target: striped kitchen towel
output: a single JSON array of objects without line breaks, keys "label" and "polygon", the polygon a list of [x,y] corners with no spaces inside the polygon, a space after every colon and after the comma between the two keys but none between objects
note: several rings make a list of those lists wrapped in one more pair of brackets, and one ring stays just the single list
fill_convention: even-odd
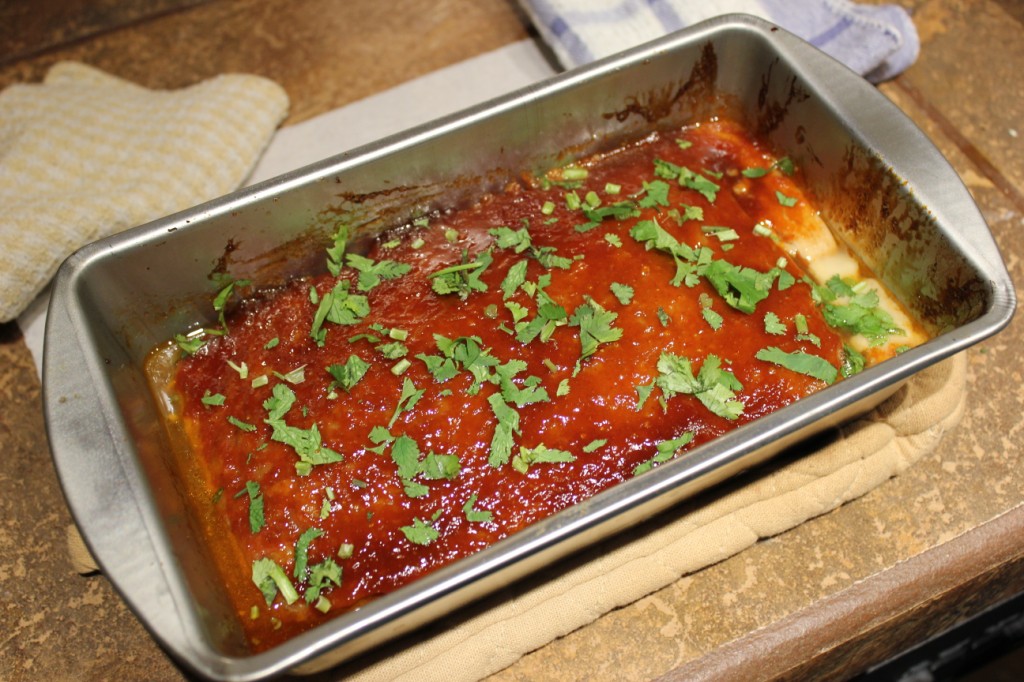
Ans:
[{"label": "striped kitchen towel", "polygon": [[919,40],[912,20],[904,9],[895,5],[866,5],[844,0],[520,0],[541,34],[565,68],[572,68],[637,45],[712,17],[729,13],[746,13],[768,20],[801,37],[873,82],[879,82],[897,75],[913,63],[919,53]]}]

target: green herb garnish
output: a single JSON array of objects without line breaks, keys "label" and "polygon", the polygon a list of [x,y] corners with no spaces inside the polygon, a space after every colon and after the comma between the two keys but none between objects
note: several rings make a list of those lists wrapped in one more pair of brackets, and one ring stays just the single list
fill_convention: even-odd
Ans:
[{"label": "green herb garnish", "polygon": [[802,374],[824,381],[829,384],[834,383],[838,375],[838,370],[823,358],[801,351],[788,353],[776,347],[768,347],[757,352],[755,358],[775,364],[795,372]]},{"label": "green herb garnish", "polygon": [[567,451],[558,449],[550,448],[542,444],[532,448],[520,446],[519,454],[514,457],[512,461],[512,467],[521,473],[526,474],[531,465],[541,463],[567,463],[575,461],[576,457]]},{"label": "green herb garnish", "polygon": [[280,593],[285,602],[290,605],[298,599],[299,595],[283,570],[272,558],[261,558],[252,563],[252,581],[260,590],[264,597],[267,607],[272,604],[278,593]]}]

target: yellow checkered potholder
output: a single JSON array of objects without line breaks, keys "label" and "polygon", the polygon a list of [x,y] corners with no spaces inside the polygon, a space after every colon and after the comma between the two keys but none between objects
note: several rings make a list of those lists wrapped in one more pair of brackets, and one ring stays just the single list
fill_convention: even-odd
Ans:
[{"label": "yellow checkered potholder", "polygon": [[79,247],[95,240],[225,194],[240,186],[288,110],[288,96],[276,83],[257,76],[236,74],[222,75],[179,90],[153,91],[114,77],[80,63],[62,62],[53,66],[42,83],[13,85],[0,94],[0,323],[14,319],[48,283],[63,260]]}]

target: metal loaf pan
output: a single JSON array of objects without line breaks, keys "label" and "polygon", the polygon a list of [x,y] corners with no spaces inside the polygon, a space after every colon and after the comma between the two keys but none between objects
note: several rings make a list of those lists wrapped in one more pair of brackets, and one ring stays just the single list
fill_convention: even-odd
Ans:
[{"label": "metal loaf pan", "polygon": [[[247,680],[296,669],[315,670],[355,656],[621,529],[628,527],[880,401],[912,374],[1004,328],[1015,308],[1012,284],[987,227],[959,178],[924,135],[868,83],[813,48],[770,24],[747,17],[729,15],[455,115],[85,247],[65,262],[55,283],[46,332],[44,377],[46,421],[55,463],[72,513],[103,571],[160,644],[184,665],[209,678]],[[725,111],[737,116],[802,166],[824,216],[836,232],[933,334],[933,340],[569,509],[476,554],[265,653],[249,654],[230,618],[221,586],[185,510],[183,486],[173,473],[168,442],[141,369],[148,351],[181,331],[211,322],[212,272],[224,272],[266,285],[323,268],[323,247],[341,215],[367,236],[432,208],[458,205],[524,171],[541,170],[658,129],[694,122]]]}]

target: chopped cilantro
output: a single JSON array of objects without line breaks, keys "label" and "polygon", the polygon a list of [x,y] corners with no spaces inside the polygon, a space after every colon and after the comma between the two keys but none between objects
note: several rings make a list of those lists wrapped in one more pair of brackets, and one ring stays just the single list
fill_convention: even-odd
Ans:
[{"label": "chopped cilantro", "polygon": [[[596,225],[606,219],[610,218],[618,220],[639,216],[638,204],[632,201],[626,200],[601,207],[593,206],[589,204],[583,208],[583,213],[591,223]],[[576,228],[580,231],[585,231],[587,230]],[[643,200],[639,205],[643,206]]]},{"label": "chopped cilantro", "polygon": [[228,422],[245,432],[253,432],[256,430],[256,426],[252,424],[240,420],[233,416],[228,416],[227,419]]},{"label": "chopped cilantro", "polygon": [[658,464],[663,463],[672,459],[679,449],[690,443],[694,436],[693,432],[687,431],[677,438],[659,442],[656,447],[657,454],[649,460],[640,464],[634,468],[633,475],[637,476],[650,470]]},{"label": "chopped cilantro", "polygon": [[519,413],[505,403],[499,393],[494,393],[487,399],[497,420],[494,433],[491,441],[488,461],[491,466],[496,468],[506,464],[509,460],[514,442],[514,434],[520,433],[520,420]]},{"label": "chopped cilantro", "polygon": [[627,305],[632,301],[634,294],[634,289],[630,286],[616,282],[612,282],[610,286],[612,293],[621,304]]},{"label": "chopped cilantro", "polygon": [[843,378],[847,378],[861,372],[865,368],[866,360],[863,355],[849,345],[844,343],[842,360],[840,368],[840,373]]},{"label": "chopped cilantro", "polygon": [[212,394],[207,390],[201,399],[201,403],[207,406],[220,406],[224,405],[226,399],[224,395],[219,393]]},{"label": "chopped cilantro", "polygon": [[396,360],[405,356],[409,353],[407,346],[398,341],[393,341],[391,342],[383,343],[376,346],[376,350],[381,353],[384,358],[390,360]]},{"label": "chopped cilantro", "polygon": [[250,531],[254,534],[259,532],[265,525],[263,497],[258,482],[250,480],[245,483],[245,488],[236,495],[236,498],[242,495],[247,495],[250,503],[249,510],[249,515]]},{"label": "chopped cilantro", "polygon": [[723,260],[715,260],[706,267],[703,274],[706,278],[729,305],[745,313],[753,313],[757,304],[768,296],[776,275],[774,272],[763,273],[748,267],[737,266]]},{"label": "chopped cilantro", "polygon": [[326,602],[326,608],[322,604],[322,591],[333,585],[340,586],[342,578],[342,568],[330,558],[325,558],[323,562],[310,567],[310,573],[304,598],[307,603],[317,602],[317,609],[325,613],[329,609],[330,603]]},{"label": "chopped cilantro", "polygon": [[774,312],[768,311],[764,317],[764,328],[766,333],[773,335],[784,335],[787,330],[786,326]]},{"label": "chopped cilantro", "polygon": [[191,337],[180,334],[176,334],[174,337],[175,342],[183,352],[185,355],[194,355],[201,348],[205,345],[206,341],[199,336]]},{"label": "chopped cilantro", "polygon": [[325,322],[342,325],[350,325],[355,324],[362,320],[370,311],[368,300],[365,295],[349,293],[350,283],[346,280],[341,280],[335,284],[334,288],[321,297],[311,327],[310,335],[320,347],[324,344],[327,330],[322,327]]},{"label": "chopped cilantro", "polygon": [[495,237],[495,242],[500,249],[513,249],[515,253],[521,254],[532,246],[532,241],[529,232],[525,227],[517,230],[513,230],[506,226],[489,229],[489,234]]},{"label": "chopped cilantro", "polygon": [[488,289],[487,285],[479,278],[494,260],[490,251],[485,251],[478,255],[475,261],[468,261],[468,252],[463,249],[462,260],[460,264],[441,269],[429,275],[434,292],[440,295],[458,294],[463,300],[473,291],[482,292]]},{"label": "chopped cilantro", "polygon": [[293,576],[296,580],[301,581],[305,580],[308,561],[308,550],[309,546],[313,540],[323,535],[323,531],[315,527],[311,527],[301,534],[294,547],[294,559]]},{"label": "chopped cilantro", "polygon": [[268,341],[263,347],[266,350],[270,350],[276,347],[279,343],[279,337],[274,337]]},{"label": "chopped cilantro", "polygon": [[734,241],[739,239],[739,234],[732,228],[721,226],[716,226],[706,225],[701,228],[703,233],[716,238],[721,242],[727,242]]},{"label": "chopped cilantro", "polygon": [[679,181],[681,185],[698,192],[710,203],[714,203],[716,199],[720,186],[702,175],[683,167],[680,170]]},{"label": "chopped cilantro", "polygon": [[226,333],[227,327],[225,317],[225,311],[227,306],[227,302],[235,290],[236,286],[245,286],[251,283],[249,280],[243,279],[241,280],[231,281],[220,290],[213,300],[212,305],[214,311],[218,313],[218,321]]},{"label": "chopped cilantro", "polygon": [[417,402],[422,397],[424,390],[416,388],[411,379],[405,378],[403,381],[402,391],[394,412],[388,424],[389,428],[394,425],[401,413],[412,410]]},{"label": "chopped cilantro", "polygon": [[721,362],[717,355],[710,354],[706,356],[698,374],[694,376],[690,359],[668,353],[662,353],[657,364],[659,375],[654,382],[669,399],[677,394],[695,395],[712,413],[733,421],[743,413],[744,405],[735,395],[736,391],[742,390],[742,385],[733,374],[721,368]]},{"label": "chopped cilantro", "polygon": [[664,327],[668,327],[671,322],[671,318],[663,308],[659,306],[657,309],[656,314],[659,320],[660,324]]},{"label": "chopped cilantro", "polygon": [[440,534],[431,524],[415,516],[411,525],[399,527],[401,531],[409,542],[420,545],[426,546],[431,544],[439,538]]},{"label": "chopped cilantro", "polygon": [[656,387],[656,383],[652,382],[651,384],[639,385],[635,387],[638,397],[636,408],[637,411],[640,411],[650,395]]},{"label": "chopped cilantro", "polygon": [[363,378],[371,365],[352,353],[344,364],[332,364],[327,367],[327,371],[334,379],[334,385],[341,387],[348,392]]},{"label": "chopped cilantro", "polygon": [[796,170],[793,161],[788,157],[782,157],[776,161],[773,165],[784,174],[788,176],[792,176]]},{"label": "chopped cilantro", "polygon": [[344,260],[344,255],[349,235],[349,231],[346,225],[340,223],[331,238],[332,242],[331,246],[326,249],[327,255],[327,267],[332,276],[338,277],[341,271]]},{"label": "chopped cilantro", "polygon": [[309,474],[312,466],[340,462],[343,458],[340,454],[323,445],[318,427],[314,422],[307,430],[289,425],[284,421],[284,416],[291,408],[295,400],[295,393],[284,384],[275,384],[271,397],[264,401],[263,407],[268,411],[268,417],[263,421],[272,428],[271,439],[291,447],[299,457],[295,470],[301,475]]},{"label": "chopped cilantro", "polygon": [[539,463],[567,463],[575,461],[576,457],[567,451],[558,449],[550,448],[542,444],[531,449],[520,445],[519,454],[514,457],[512,461],[512,467],[521,473],[526,474],[531,465]]},{"label": "chopped cilantro", "polygon": [[716,331],[720,329],[725,321],[722,315],[715,311],[710,307],[703,307],[701,313],[703,318],[712,329]]},{"label": "chopped cilantro", "polygon": [[428,480],[453,479],[457,477],[461,468],[459,458],[455,455],[438,454],[431,452],[424,458],[421,469],[421,473]]},{"label": "chopped cilantro", "polygon": [[287,604],[292,604],[297,600],[299,595],[281,567],[272,558],[261,558],[252,563],[252,582],[259,588],[265,599],[267,606],[271,605],[279,592]]},{"label": "chopped cilantro", "polygon": [[508,270],[500,286],[505,299],[509,299],[522,284],[526,281],[526,277],[528,262],[525,260],[520,260],[513,264]]},{"label": "chopped cilantro", "polygon": [[654,180],[650,182],[643,181],[643,186],[645,193],[644,198],[639,201],[639,206],[643,208],[654,208],[660,206],[665,207],[669,206],[669,201],[668,197],[670,186],[662,180]]},{"label": "chopped cilantro", "polygon": [[602,447],[607,443],[607,439],[595,439],[582,448],[583,453],[591,453]]},{"label": "chopped cilantro", "polygon": [[762,167],[749,167],[742,170],[741,173],[744,177],[751,178],[759,178],[764,176],[768,174],[769,171],[770,170]]},{"label": "chopped cilantro", "polygon": [[824,381],[829,384],[834,383],[838,375],[838,370],[824,359],[818,356],[799,351],[788,353],[776,347],[768,347],[757,352],[755,358],[775,364],[795,372],[802,374]]},{"label": "chopped cilantro", "polygon": [[832,302],[823,304],[822,311],[826,321],[830,326],[865,336],[874,346],[883,343],[891,336],[903,333],[889,313],[879,306],[879,299],[876,292],[869,291],[864,293],[856,293],[845,303]]},{"label": "chopped cilantro", "polygon": [[776,190],[775,193],[777,200],[779,204],[786,207],[790,207],[794,206],[797,202],[797,198],[787,196],[780,191]]},{"label": "chopped cilantro", "polygon": [[478,498],[478,494],[473,494],[462,507],[464,515],[467,521],[471,523],[487,523],[493,521],[493,515],[491,511],[475,509],[475,506]]},{"label": "chopped cilantro", "polygon": [[230,360],[226,360],[228,366],[238,374],[240,379],[245,379],[248,377],[249,369],[247,365],[244,361],[240,364],[237,364]]},{"label": "chopped cilantro", "polygon": [[612,342],[621,338],[622,330],[611,326],[618,314],[603,309],[593,300],[588,299],[585,303],[578,306],[568,321],[571,326],[579,327],[579,334],[581,345],[580,360],[584,360],[595,353],[599,345]]},{"label": "chopped cilantro", "polygon": [[348,253],[345,257],[347,265],[358,272],[358,288],[362,291],[368,291],[379,285],[382,281],[396,279],[408,273],[412,268],[409,264],[388,260],[383,260],[375,262],[371,259],[358,254]]},{"label": "chopped cilantro", "polygon": [[614,247],[619,248],[622,246],[622,241],[618,236],[613,233],[606,233],[604,236],[604,240],[609,244]]},{"label": "chopped cilantro", "polygon": [[286,373],[273,372],[274,376],[283,381],[293,384],[299,384],[305,382],[305,365],[303,365]]}]

